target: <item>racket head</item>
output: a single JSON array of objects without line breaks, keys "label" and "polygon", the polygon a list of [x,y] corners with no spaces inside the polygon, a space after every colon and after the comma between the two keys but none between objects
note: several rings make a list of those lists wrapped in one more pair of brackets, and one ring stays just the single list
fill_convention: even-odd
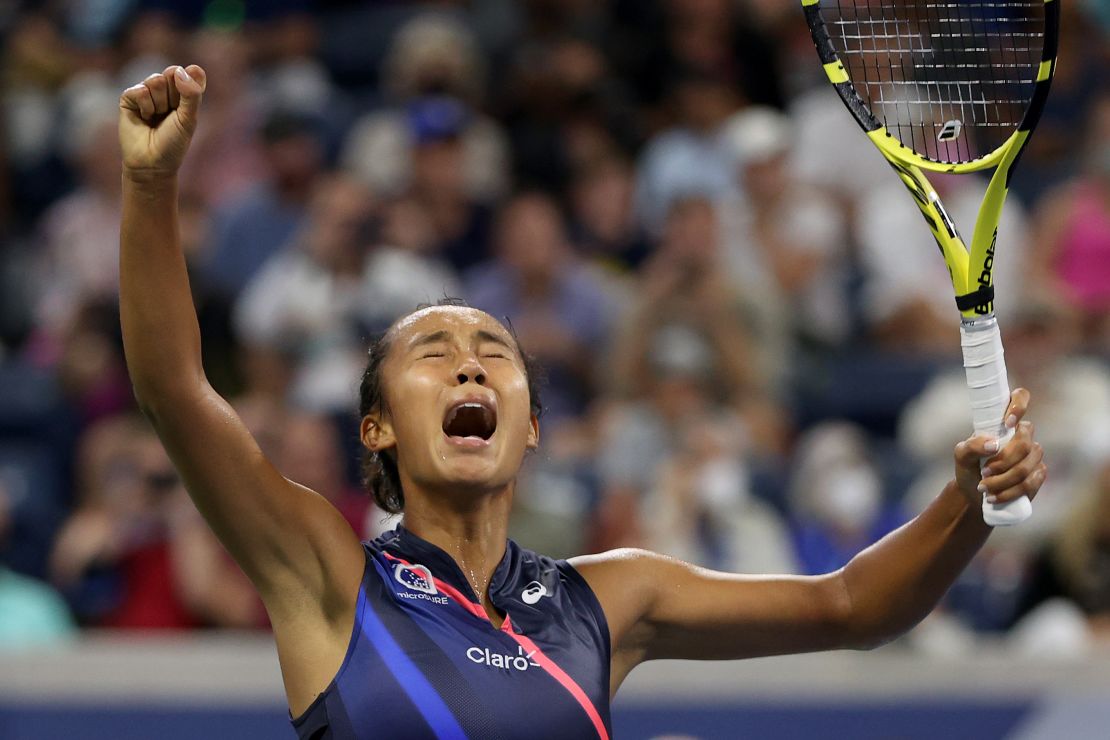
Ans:
[{"label": "racket head", "polygon": [[1060,0],[801,0],[809,27],[827,76],[854,117],[888,158],[931,171],[963,173],[997,166],[1009,151],[1023,147],[1043,110],[1055,68]]}]

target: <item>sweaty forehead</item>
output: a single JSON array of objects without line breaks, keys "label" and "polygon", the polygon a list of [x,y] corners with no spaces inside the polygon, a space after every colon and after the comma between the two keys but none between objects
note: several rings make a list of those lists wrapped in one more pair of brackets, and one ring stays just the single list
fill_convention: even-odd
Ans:
[{"label": "sweaty forehead", "polygon": [[433,306],[415,312],[399,320],[390,331],[392,343],[399,346],[403,346],[434,333],[445,332],[453,336],[469,337],[480,330],[501,338],[511,346],[515,346],[515,341],[504,325],[488,313],[474,308],[462,306]]}]

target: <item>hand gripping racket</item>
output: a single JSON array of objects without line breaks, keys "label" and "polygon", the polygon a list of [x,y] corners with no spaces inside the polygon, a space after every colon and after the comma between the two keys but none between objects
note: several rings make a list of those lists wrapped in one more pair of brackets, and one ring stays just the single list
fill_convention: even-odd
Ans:
[{"label": "hand gripping racket", "polygon": [[[993,270],[999,220],[1014,168],[1043,110],[1055,68],[1060,0],[801,0],[825,74],[864,131],[901,178],[927,222],[947,264],[961,317],[961,339],[975,433],[998,436],[1001,449],[1012,436],[1002,420],[1010,397],[1000,334],[994,312]],[[969,251],[923,171],[962,174],[996,168],[981,204]],[[984,521],[993,526],[1017,524],[1032,515],[1028,497],[1005,504],[983,503]]]}]

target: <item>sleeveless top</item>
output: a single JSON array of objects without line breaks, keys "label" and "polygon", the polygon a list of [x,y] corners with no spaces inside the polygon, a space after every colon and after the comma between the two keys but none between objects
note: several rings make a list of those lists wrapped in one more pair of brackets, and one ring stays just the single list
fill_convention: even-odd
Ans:
[{"label": "sleeveless top", "polygon": [[522,548],[510,540],[489,584],[490,601],[506,616],[500,629],[494,627],[456,562],[441,549],[400,527],[365,545],[366,565],[357,601],[355,622],[346,655],[332,683],[292,725],[302,740],[434,739],[507,740],[514,738],[610,738],[609,707],[610,642],[607,621],[591,588],[572,566]]}]

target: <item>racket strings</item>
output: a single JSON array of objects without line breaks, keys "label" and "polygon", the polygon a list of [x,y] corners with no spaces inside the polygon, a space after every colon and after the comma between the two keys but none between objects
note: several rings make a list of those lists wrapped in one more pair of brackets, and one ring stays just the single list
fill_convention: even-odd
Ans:
[{"label": "racket strings", "polygon": [[906,0],[899,2],[868,0],[822,0],[821,10],[831,38],[863,102],[892,135],[919,154],[939,162],[965,162],[983,156],[1000,146],[1019,125],[1033,93],[1044,42],[1044,0]]}]

